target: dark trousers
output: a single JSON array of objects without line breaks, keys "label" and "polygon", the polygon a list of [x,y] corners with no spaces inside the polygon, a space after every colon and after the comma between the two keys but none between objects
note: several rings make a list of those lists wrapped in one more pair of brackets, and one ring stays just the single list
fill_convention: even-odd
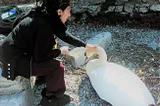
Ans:
[{"label": "dark trousers", "polygon": [[45,79],[46,87],[47,91],[53,94],[54,96],[59,97],[63,95],[66,89],[64,77],[64,68],[63,63],[57,60],[52,59],[52,60],[46,62],[40,63],[33,63],[32,68],[33,68],[32,73],[32,75],[40,77],[44,77]]}]

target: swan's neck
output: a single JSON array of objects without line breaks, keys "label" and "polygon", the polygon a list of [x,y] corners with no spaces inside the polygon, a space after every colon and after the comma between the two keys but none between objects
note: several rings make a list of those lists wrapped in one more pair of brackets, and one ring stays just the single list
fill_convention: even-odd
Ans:
[{"label": "swan's neck", "polygon": [[88,62],[87,66],[87,70],[91,70],[90,71],[95,69],[96,68],[104,65],[107,61],[107,55],[104,49],[100,47],[97,47],[96,52],[98,54],[99,58],[98,59],[94,59]]},{"label": "swan's neck", "polygon": [[105,51],[102,47],[97,47],[96,53],[98,54],[99,58],[97,61],[102,62],[106,62],[107,60],[107,55]]}]

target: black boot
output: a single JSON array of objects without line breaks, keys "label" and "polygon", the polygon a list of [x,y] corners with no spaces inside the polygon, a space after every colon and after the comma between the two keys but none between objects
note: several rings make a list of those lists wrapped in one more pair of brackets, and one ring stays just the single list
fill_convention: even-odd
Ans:
[{"label": "black boot", "polygon": [[66,95],[63,96],[59,98],[55,98],[50,100],[47,99],[49,98],[43,97],[39,105],[37,106],[63,106],[67,104],[71,101],[70,96]]},{"label": "black boot", "polygon": [[53,96],[46,96],[45,91],[44,89],[42,92],[42,99],[39,105],[37,106],[63,106],[70,102],[71,100],[70,96],[64,94],[63,96],[58,98],[52,95]]}]

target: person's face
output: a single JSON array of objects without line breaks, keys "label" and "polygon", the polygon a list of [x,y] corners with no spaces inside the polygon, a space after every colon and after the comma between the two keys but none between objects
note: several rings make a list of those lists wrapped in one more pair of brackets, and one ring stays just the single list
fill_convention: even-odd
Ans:
[{"label": "person's face", "polygon": [[70,16],[71,15],[70,10],[71,12],[71,6],[68,6],[68,8],[67,6],[65,10],[58,9],[58,15],[59,15],[61,20],[64,25],[65,23]]}]

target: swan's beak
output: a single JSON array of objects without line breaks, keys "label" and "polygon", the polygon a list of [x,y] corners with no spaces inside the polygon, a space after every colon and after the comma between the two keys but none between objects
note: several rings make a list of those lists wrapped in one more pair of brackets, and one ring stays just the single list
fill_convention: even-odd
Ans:
[{"label": "swan's beak", "polygon": [[93,57],[93,53],[94,55],[95,53],[96,52],[92,51],[85,50],[84,54],[85,58],[85,60],[89,59],[92,55]]},{"label": "swan's beak", "polygon": [[88,58],[86,51],[84,54],[85,58],[86,61]]}]

